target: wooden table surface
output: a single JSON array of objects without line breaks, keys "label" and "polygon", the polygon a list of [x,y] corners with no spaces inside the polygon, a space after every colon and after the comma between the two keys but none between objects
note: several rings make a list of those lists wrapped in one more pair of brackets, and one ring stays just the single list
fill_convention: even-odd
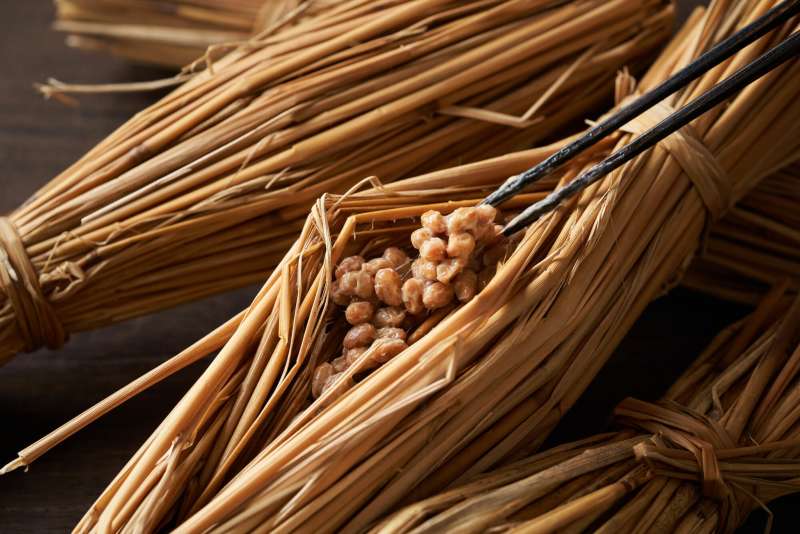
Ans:
[{"label": "wooden table surface", "polygon": [[[48,30],[52,15],[52,3],[42,0],[4,1],[0,30],[0,173],[0,213],[10,211],[119,124],[159,95],[149,94],[84,97],[78,109],[43,100],[33,89],[33,83],[51,77],[70,82],[100,82],[154,79],[168,74],[141,67],[132,67],[114,59],[86,54],[65,48],[62,36]],[[248,288],[98,331],[74,335],[62,350],[21,355],[0,370],[0,419],[4,433],[0,442],[0,462],[11,460],[20,449],[191,343],[246,305],[256,288]],[[97,496],[202,370],[202,361],[90,426],[33,464],[29,470],[0,477],[0,532],[19,533],[63,532],[73,527]],[[746,308],[680,289],[650,305],[592,387],[559,427],[552,440],[562,441],[602,430],[615,403],[629,395],[655,400],[720,328],[748,312]],[[770,505],[777,517],[773,532],[797,532],[797,519],[790,506],[800,504],[800,498],[785,498]],[[756,512],[741,532],[762,532],[766,515]]]}]

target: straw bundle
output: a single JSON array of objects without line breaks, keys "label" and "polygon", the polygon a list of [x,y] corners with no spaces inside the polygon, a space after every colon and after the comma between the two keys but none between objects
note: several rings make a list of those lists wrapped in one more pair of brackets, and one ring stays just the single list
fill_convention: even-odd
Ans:
[{"label": "straw bundle", "polygon": [[68,34],[67,45],[77,48],[108,53],[138,62],[176,68],[186,65],[200,56],[212,45],[246,40],[259,28],[263,28],[297,7],[300,2],[296,0],[154,0],[132,2],[117,0],[56,0],[57,16],[54,29]]},{"label": "straw bundle", "polygon": [[732,532],[751,511],[780,496],[800,490],[800,397],[798,393],[798,363],[800,359],[800,298],[787,310],[779,298],[785,286],[770,294],[750,317],[721,332],[657,405],[626,398],[614,412],[623,429],[558,447],[504,467],[398,511],[373,530],[380,533],[470,532],[501,531],[519,533],[576,532]]},{"label": "straw bundle", "polygon": [[[300,237],[261,291],[251,307],[261,322],[256,328],[259,333],[240,347],[242,359],[230,382],[211,405],[224,404],[223,412],[230,415],[223,435],[218,425],[211,429],[205,427],[206,414],[198,422],[196,439],[203,442],[202,453],[178,459],[178,477],[171,477],[170,493],[153,509],[148,507],[147,517],[137,519],[144,525],[152,527],[173,514],[183,516],[199,497],[196,493],[207,487],[212,490],[240,467],[232,464],[248,460],[306,406],[312,372],[317,362],[327,358],[335,347],[329,345],[320,356],[310,354],[315,347],[296,348],[279,360],[273,357],[272,335],[276,326],[287,339],[299,339],[325,326],[328,295],[326,280],[335,257],[324,245],[331,243],[316,229],[327,224],[326,210],[318,204],[314,216],[307,220]],[[386,207],[359,223],[358,240],[349,244],[348,249],[357,250],[377,236],[376,244],[407,239],[417,216],[428,207],[452,208],[470,204],[505,177],[523,171],[564,145],[559,143],[400,181],[347,197],[326,197],[328,206],[337,205],[338,215],[333,217],[340,248],[352,234],[342,231],[342,226],[353,224],[347,214],[364,211],[369,207]],[[20,459],[7,466],[3,472],[31,462],[66,437],[126,399],[166,376],[198,360],[228,342],[249,312],[244,311],[182,353],[53,434],[21,453]],[[513,201],[518,208],[552,190],[554,179],[548,179],[537,185],[533,192]],[[214,475],[214,481],[196,482],[191,478],[202,465],[209,466],[205,478]],[[214,459],[207,456],[209,447],[219,448]],[[263,408],[269,405],[280,405],[280,413]],[[275,300],[278,285],[286,294]],[[402,217],[403,224],[396,224],[397,217]],[[265,314],[273,318],[264,320]],[[434,201],[439,204],[422,204]]]},{"label": "straw bundle", "polygon": [[[448,212],[461,205],[448,199],[479,198],[510,171],[508,158],[460,168],[455,181],[448,170],[342,198],[326,197],[315,206],[298,239],[248,309],[164,366],[76,422],[24,452],[9,468],[27,463],[56,441],[144,385],[224,344],[205,372],[104,492],[80,524],[77,531],[148,530],[168,525],[180,532],[247,530],[267,531],[365,529],[410,495],[425,495],[539,446],[561,416],[576,400],[650,299],[668,285],[699,243],[704,225],[796,153],[800,123],[800,65],[796,60],[753,85],[658,148],[644,154],[530,227],[481,295],[444,316],[432,317],[427,331],[401,353],[364,377],[345,372],[334,386],[312,402],[310,392],[314,370],[339,352],[344,331],[342,312],[329,302],[335,264],[350,254],[376,255],[387,246],[405,246],[422,213],[432,208]],[[645,90],[775,3],[764,0],[741,3],[715,2],[707,12],[698,12],[643,78],[639,90]],[[678,107],[794,29],[788,26],[745,50],[664,104]],[[534,191],[503,208],[513,210],[544,193]],[[624,76],[618,85],[621,95],[633,90],[632,80]],[[529,159],[538,160],[558,146],[529,152]],[[566,169],[561,180],[574,176],[580,166]],[[632,134],[623,133],[615,142],[627,144]]]},{"label": "straw bundle", "polygon": [[750,303],[755,303],[768,286],[786,278],[790,279],[790,288],[795,292],[800,292],[800,165],[794,164],[767,178],[740,202],[720,221],[712,228],[705,247],[683,281],[686,286],[714,294],[723,298]]},{"label": "straw bundle", "polygon": [[323,8],[312,17],[232,53],[132,119],[3,220],[0,236],[8,261],[0,262],[0,362],[21,350],[61,346],[69,332],[87,330],[259,280],[276,264],[294,241],[312,201],[325,191],[345,191],[371,173],[385,181],[519,149],[560,129],[603,100],[615,69],[645,56],[667,35],[672,11],[654,0],[583,0],[563,5],[552,0],[462,1],[431,0],[366,2],[351,0]]},{"label": "straw bundle", "polygon": [[[348,374],[306,409],[313,367],[337,353],[343,330],[325,326],[332,308],[327,305],[332,266],[346,255],[398,244],[414,226],[404,222],[425,212],[430,205],[388,210],[394,197],[377,195],[380,211],[367,201],[360,208],[342,201],[337,211],[319,205],[301,238],[253,303],[237,329],[204,374],[99,499],[79,527],[84,530],[155,525],[166,516],[152,513],[174,505],[179,509],[176,532],[248,530],[361,530],[388,512],[413,491],[433,491],[462,476],[484,471],[507,457],[537,446],[586,386],[648,301],[666,285],[698,244],[705,222],[796,153],[800,63],[794,62],[735,97],[728,105],[696,122],[679,143],[648,153],[583,193],[574,202],[534,224],[479,297],[457,309],[392,360],[352,386]],[[772,6],[772,2],[739,3],[741,11],[719,1],[666,52],[640,84],[645,89],[719,38]],[[741,53],[668,102],[675,108],[769,45],[766,41]],[[786,28],[770,38],[779,39],[794,28]],[[248,456],[253,458],[234,474]]]}]

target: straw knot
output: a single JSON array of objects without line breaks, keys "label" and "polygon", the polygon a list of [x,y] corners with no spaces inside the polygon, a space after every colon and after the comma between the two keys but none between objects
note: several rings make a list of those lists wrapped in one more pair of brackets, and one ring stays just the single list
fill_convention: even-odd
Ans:
[{"label": "straw knot", "polygon": [[[732,197],[731,182],[714,154],[705,146],[700,136],[691,125],[686,125],[661,141],[657,146],[666,150],[680,166],[693,185],[710,216],[712,221],[720,219],[729,206]],[[621,128],[622,131],[638,135],[650,129],[676,111],[665,102],[661,102],[634,119]],[[624,100],[634,98],[633,94]]]},{"label": "straw knot", "polygon": [[[628,398],[618,405],[615,414],[622,423],[652,433],[653,437],[634,446],[635,457],[647,464],[654,474],[682,479],[699,479],[703,495],[721,502],[719,513],[720,532],[729,532],[739,521],[742,515],[738,504],[751,495],[739,486],[730,487],[724,480],[717,453],[721,449],[731,450],[737,445],[721,425],[701,414],[673,402],[665,401],[655,404]],[[737,488],[746,495],[740,496],[735,493]]]},{"label": "straw knot", "polygon": [[[657,405],[629,398],[623,401],[614,412],[625,424],[646,430],[657,436],[652,440],[638,444],[635,449],[637,458],[649,462],[656,462],[670,467],[682,473],[699,473],[704,496],[718,499],[726,498],[730,494],[722,475],[716,453],[718,449],[733,449],[737,445],[721,425],[707,417],[675,403],[663,402]],[[686,451],[692,455],[687,458]]]},{"label": "straw knot", "polygon": [[13,223],[6,217],[0,217],[0,288],[10,303],[13,312],[20,338],[23,342],[25,351],[29,352],[41,347],[58,348],[63,345],[66,339],[66,330],[50,304],[45,297],[40,286],[37,272],[26,252],[24,245]]},{"label": "straw knot", "polygon": [[732,533],[748,511],[740,508],[753,504],[767,510],[765,502],[782,495],[800,491],[800,461],[785,455],[771,455],[777,451],[791,451],[800,446],[800,439],[796,438],[740,447],[717,421],[673,402],[665,401],[655,404],[628,398],[618,405],[614,415],[624,424],[653,434],[651,438],[633,446],[634,457],[647,464],[653,474],[687,480],[700,480],[704,496],[720,501],[717,531]]}]

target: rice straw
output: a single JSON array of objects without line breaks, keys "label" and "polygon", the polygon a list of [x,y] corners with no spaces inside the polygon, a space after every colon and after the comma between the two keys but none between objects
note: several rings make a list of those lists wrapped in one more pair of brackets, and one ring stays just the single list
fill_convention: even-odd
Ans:
[{"label": "rice straw", "polygon": [[[496,530],[519,533],[558,532],[733,532],[751,512],[780,496],[800,491],[800,398],[797,394],[797,361],[800,356],[800,298],[789,307],[783,298],[786,283],[766,296],[752,315],[722,331],[657,404],[626,398],[614,412],[621,430],[553,448],[464,482],[441,493],[400,509],[371,530],[376,533],[477,532]],[[742,413],[745,424],[736,423]]]},{"label": "rice straw", "polygon": [[[0,363],[18,352],[63,345],[69,333],[92,329],[264,279],[296,239],[309,206],[323,192],[345,192],[371,173],[383,182],[518,150],[559,132],[610,96],[609,81],[618,67],[639,64],[666,38],[673,10],[655,0],[582,0],[565,4],[551,0],[503,0],[459,2],[435,0],[348,2],[314,4],[296,21],[234,50],[125,124],[3,220],[2,292],[0,296]],[[54,96],[70,89],[59,85],[49,89]],[[523,117],[534,103],[538,106],[533,117]]]},{"label": "rice straw", "polygon": [[[247,530],[362,530],[416,491],[434,491],[459,478],[480,473],[513,456],[534,450],[583,390],[650,299],[666,286],[700,242],[703,227],[785,162],[797,150],[798,65],[796,61],[755,84],[660,147],[635,160],[528,229],[522,241],[480,296],[457,310],[425,336],[381,368],[335,398],[322,397],[305,409],[313,357],[325,359],[324,321],[331,265],[349,251],[368,246],[365,240],[392,235],[393,225],[381,232],[380,223],[419,214],[426,206],[354,212],[348,219],[332,214],[322,204],[314,210],[306,227],[318,237],[298,241],[297,253],[324,245],[327,252],[316,260],[291,256],[271,285],[200,379],[163,422],[162,427],[96,503],[81,529],[131,528],[149,519],[150,502],[164,502],[172,486],[169,480],[133,494],[147,480],[163,480],[153,469],[162,464],[189,466],[191,446],[183,435],[215,440],[211,463],[200,475],[197,493],[177,491],[188,501],[189,519],[177,522],[176,532]],[[713,42],[774,5],[770,2],[748,2],[742,11],[732,10],[727,2],[716,2],[689,27],[689,35],[662,55],[638,86],[643,91]],[[260,415],[242,428],[239,412],[213,411],[238,431],[217,433],[196,416],[217,408],[211,401],[237,377],[241,365],[251,371],[277,359],[299,375],[288,375],[255,404]],[[789,26],[748,48],[663,105],[677,107],[796,28]],[[662,106],[627,129],[640,131],[666,111]],[[227,472],[240,460],[238,451],[253,458],[234,474]],[[263,339],[258,358],[243,348]],[[237,458],[218,464],[218,451]],[[254,430],[265,433],[267,438],[253,443]],[[621,86],[633,89],[634,84],[623,79]],[[697,158],[706,166],[697,173]]]},{"label": "rice straw", "polygon": [[[565,411],[574,403],[647,303],[674,280],[700,242],[705,225],[779,167],[798,149],[798,63],[794,62],[748,88],[725,105],[698,120],[678,138],[641,156],[531,227],[480,297],[461,307],[398,356],[350,388],[310,401],[308,384],[315,365],[331,357],[340,339],[334,307],[327,304],[332,267],[344,255],[403,242],[420,214],[431,207],[446,211],[462,204],[453,200],[475,202],[502,179],[480,163],[458,169],[455,183],[447,170],[341,197],[326,196],[316,204],[293,245],[202,376],[105,491],[79,525],[78,531],[145,530],[168,524],[181,533],[220,530],[365,529],[407,499],[423,496],[537,448]],[[769,1],[752,1],[739,12],[723,1],[697,12],[637,86],[644,91],[727,33],[773,6]],[[792,30],[789,26],[749,47],[664,104],[676,107]],[[703,174],[680,166],[688,154],[706,159]],[[545,182],[506,210],[527,204],[554,184]],[[624,74],[617,84],[620,99],[638,87]],[[27,464],[47,447],[24,450],[16,465]],[[557,145],[530,152],[533,162],[556,149]],[[582,161],[557,176],[562,182],[579,171]],[[611,141],[624,144],[632,134],[624,133]],[[646,124],[631,124],[628,128],[636,132]]]}]

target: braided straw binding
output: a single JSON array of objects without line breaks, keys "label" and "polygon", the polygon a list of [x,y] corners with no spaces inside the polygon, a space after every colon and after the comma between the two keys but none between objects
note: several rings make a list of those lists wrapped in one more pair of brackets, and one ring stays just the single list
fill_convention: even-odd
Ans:
[{"label": "braided straw binding", "polygon": [[[655,145],[654,150],[665,150],[685,173],[709,214],[696,253],[703,254],[706,250],[712,223],[722,218],[733,203],[732,182],[715,156],[706,146],[691,125],[686,125]],[[662,101],[646,111],[622,127],[621,131],[636,135],[644,133],[676,111],[672,106]],[[627,71],[622,71],[615,80],[615,101],[619,109],[642,95],[636,91],[637,82]],[[681,283],[694,258],[693,255],[688,257],[671,279],[662,288],[661,295],[666,294]]]},{"label": "braided straw binding", "polygon": [[0,217],[0,290],[8,296],[7,301],[13,309],[18,331],[18,338],[23,342],[20,348],[28,353],[44,346],[53,349],[61,347],[67,339],[67,334],[57,314],[45,297],[39,284],[39,277],[25,250],[23,243],[12,222],[6,217]]},{"label": "braided straw binding", "polygon": [[[665,149],[681,167],[691,182],[710,215],[712,222],[722,217],[729,206],[732,195],[730,190],[732,181],[725,178],[726,174],[715,157],[705,145],[690,125],[686,125],[659,143],[656,148]],[[635,134],[640,134],[650,129],[676,111],[664,102],[658,104],[624,126],[621,130]]]}]

